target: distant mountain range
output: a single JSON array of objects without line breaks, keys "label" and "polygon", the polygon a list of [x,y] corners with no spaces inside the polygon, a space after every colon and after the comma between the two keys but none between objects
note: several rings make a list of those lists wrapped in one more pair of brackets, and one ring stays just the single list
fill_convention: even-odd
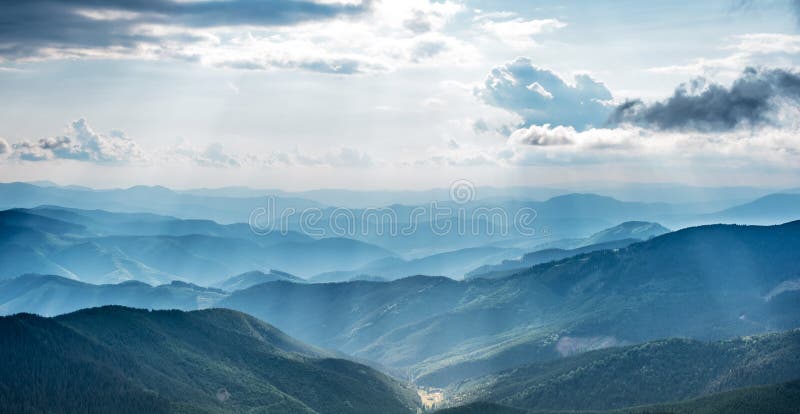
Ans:
[{"label": "distant mountain range", "polygon": [[657,223],[631,221],[603,230],[583,239],[569,239],[543,244],[542,249],[524,255],[520,260],[505,260],[501,263],[496,265],[484,265],[472,270],[465,275],[469,278],[479,277],[486,278],[494,278],[503,277],[521,271],[534,265],[600,250],[623,248],[635,242],[649,239],[671,231]]},{"label": "distant mountain range", "polygon": [[513,260],[504,260],[500,264],[480,266],[465,274],[466,279],[480,278],[489,279],[494,279],[506,277],[526,270],[535,265],[548,262],[560,260],[570,257],[601,250],[616,249],[623,248],[640,241],[639,239],[626,238],[621,240],[605,242],[572,249],[550,248],[539,250],[523,255],[522,258]]},{"label": "distant mountain range", "polygon": [[717,218],[722,221],[733,222],[743,222],[757,224],[772,224],[800,219],[800,194],[796,193],[784,193],[767,195],[751,202],[724,210],[714,215]]},{"label": "distant mountain range", "polygon": [[[269,208],[275,215],[293,210],[279,226],[295,233],[310,233],[308,219],[300,212],[314,210],[314,237],[348,237],[379,246],[407,257],[417,258],[443,252],[494,244],[499,247],[511,247],[531,251],[536,245],[548,240],[581,238],[624,221],[656,221],[675,228],[723,221],[754,224],[774,224],[800,218],[795,214],[797,202],[786,195],[770,195],[758,202],[773,205],[768,209],[749,205],[734,206],[763,194],[748,188],[708,189],[706,195],[699,189],[668,189],[686,195],[677,203],[621,201],[611,197],[588,193],[569,193],[565,191],[526,189],[493,190],[495,195],[488,194],[464,205],[451,202],[447,191],[410,192],[407,199],[344,209],[298,196],[319,196],[330,201],[345,201],[352,198],[352,192],[331,190],[301,193],[235,188],[176,191],[161,187],[136,186],[127,189],[97,190],[73,186],[61,187],[50,184],[0,183],[0,208],[30,208],[49,205],[88,210],[99,209],[116,212],[147,213],[176,217],[182,219],[212,220],[222,223],[246,223],[257,208]],[[205,223],[159,223],[127,228],[128,234],[152,235],[160,230],[185,235],[186,228]],[[535,237],[520,233],[513,222],[514,214],[522,209],[530,209],[536,211],[534,223]],[[451,213],[432,226],[431,218],[435,213],[433,202],[440,208],[450,209]],[[381,195],[376,191],[376,200],[396,200],[402,192]],[[354,218],[343,235],[341,227],[342,215]],[[503,210],[508,217],[498,221],[491,213]],[[439,227],[468,230],[440,233]],[[239,227],[220,231],[242,233]],[[625,197],[630,193],[610,191]],[[143,216],[133,221],[142,222]]]},{"label": "distant mountain range", "polygon": [[303,344],[269,325],[241,313],[218,309],[185,313],[180,311],[148,311],[119,307],[104,307],[84,310],[50,319],[26,314],[0,318],[0,372],[4,378],[0,393],[0,411],[5,412],[221,413],[261,412],[290,413],[372,413],[377,412],[411,414],[418,406],[418,398],[412,389],[366,366],[338,358],[334,354]]},{"label": "distant mountain range", "polygon": [[[208,219],[223,223],[238,223],[247,222],[253,209],[266,207],[266,193],[262,196],[240,197],[206,196],[178,192],[159,186],[137,186],[125,189],[95,190],[83,187],[67,187],[41,186],[16,182],[14,183],[0,183],[0,208],[5,209],[18,207],[30,208],[42,205],[54,205],[82,209],[99,209],[116,212],[151,213],[185,218]],[[312,201],[290,197],[272,197],[275,202],[274,207],[279,211],[291,208],[300,211],[307,208],[322,208],[326,206]]]},{"label": "distant mountain range", "polygon": [[285,281],[297,283],[305,283],[306,280],[290,274],[276,270],[270,270],[268,273],[257,271],[246,272],[229,278],[221,282],[214,284],[214,287],[230,292],[245,289],[259,284],[276,281]]},{"label": "distant mountain range", "polygon": [[[645,202],[665,202],[683,204],[697,204],[714,206],[739,204],[774,192],[799,192],[788,189],[739,186],[735,187],[704,187],[670,183],[621,183],[613,185],[588,185],[568,188],[519,186],[509,187],[480,186],[475,188],[475,194],[478,200],[492,199],[541,200],[564,194],[579,192],[590,192],[608,196],[623,200],[637,200]],[[437,188],[426,190],[371,190],[325,189],[302,191],[288,191],[276,189],[261,189],[242,186],[231,186],[219,188],[202,188],[178,191],[185,194],[219,197],[261,197],[269,195],[306,199],[326,205],[353,208],[376,207],[402,203],[407,204],[422,204],[434,201],[447,201],[450,196],[450,188]],[[57,187],[90,190],[88,187],[71,185],[62,186],[50,181],[27,182],[42,187]]]},{"label": "distant mountain range", "polygon": [[495,263],[510,257],[517,257],[523,252],[518,249],[487,246],[461,249],[449,252],[440,253],[412,260],[405,260],[395,257],[380,259],[353,270],[322,273],[311,278],[312,282],[332,282],[345,281],[368,277],[378,277],[388,280],[417,275],[424,275],[445,276],[457,279],[461,279],[470,270],[484,263]]},{"label": "distant mountain range", "polygon": [[172,309],[193,310],[209,308],[228,295],[224,291],[176,281],[168,284],[153,286],[137,281],[130,281],[117,284],[94,285],[58,276],[30,274],[7,280],[0,280],[0,314],[5,315],[26,312],[47,316],[54,316],[82,309],[107,305],[121,305],[149,309]]},{"label": "distant mountain range", "polygon": [[308,275],[362,265],[394,254],[382,248],[359,241],[342,238],[315,239],[296,233],[257,236],[245,225],[221,225],[207,221],[185,221],[150,215],[132,215],[47,207],[27,210],[19,209],[0,211],[0,279],[27,273],[54,274],[94,283],[112,283],[131,279],[159,285],[177,279],[205,285],[215,283],[233,275],[253,270],[284,269],[295,274]]}]

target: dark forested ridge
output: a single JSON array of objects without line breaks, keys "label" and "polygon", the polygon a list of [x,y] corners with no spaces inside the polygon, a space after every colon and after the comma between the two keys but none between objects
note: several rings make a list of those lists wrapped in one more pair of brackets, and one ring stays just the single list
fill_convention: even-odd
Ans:
[{"label": "dark forested ridge", "polygon": [[684,339],[671,339],[624,347],[599,350],[557,360],[523,366],[499,373],[466,381],[452,387],[450,391],[452,402],[488,401],[517,408],[536,410],[604,410],[651,404],[679,401],[746,387],[772,384],[800,379],[800,329],[787,332],[747,337],[724,341],[706,342]]},{"label": "dark forested ridge", "polygon": [[477,402],[436,411],[437,414],[749,414],[758,413],[781,414],[797,414],[800,410],[800,380],[780,384],[743,388],[680,402],[603,411],[577,411],[525,410],[488,402]]},{"label": "dark forested ridge", "polygon": [[228,413],[251,412],[287,413],[373,413],[377,410],[388,413],[410,413],[416,405],[416,397],[412,390],[368,367],[338,358],[328,352],[308,346],[249,316],[229,310],[182,311],[147,311],[113,306],[85,310],[55,318],[46,318],[25,314],[0,318],[0,412],[27,413],[55,412],[68,413]]}]

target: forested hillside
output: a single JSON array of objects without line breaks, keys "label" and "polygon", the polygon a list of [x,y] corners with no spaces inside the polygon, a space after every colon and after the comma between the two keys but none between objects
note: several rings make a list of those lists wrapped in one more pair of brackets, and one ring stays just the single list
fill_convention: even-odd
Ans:
[{"label": "forested hillside", "polygon": [[4,379],[0,391],[0,411],[20,413],[58,412],[69,413],[234,413],[257,412],[282,413],[373,413],[377,410],[388,413],[411,413],[416,405],[417,397],[411,389],[366,366],[340,359],[330,353],[304,344],[249,316],[229,310],[181,311],[146,311],[114,306],[84,310],[52,319],[25,314],[0,318],[0,373]]}]

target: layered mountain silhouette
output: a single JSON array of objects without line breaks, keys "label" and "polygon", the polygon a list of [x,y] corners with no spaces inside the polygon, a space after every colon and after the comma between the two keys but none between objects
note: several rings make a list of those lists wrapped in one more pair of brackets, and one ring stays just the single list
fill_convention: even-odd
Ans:
[{"label": "layered mountain silhouette", "polygon": [[58,276],[29,274],[12,279],[0,280],[0,314],[7,315],[25,312],[48,316],[53,316],[71,312],[81,309],[109,305],[122,305],[132,307],[150,309],[172,309],[193,310],[209,308],[228,294],[220,289],[206,288],[188,283],[175,281],[168,284],[153,286],[137,281],[130,281],[117,284],[94,285]]},{"label": "layered mountain silhouette", "polygon": [[[52,277],[28,276],[3,282],[8,293],[1,303],[5,313],[24,311],[54,314],[90,306],[116,303],[142,307],[191,309],[213,306],[241,310],[267,321],[301,340],[371,360],[422,384],[439,386],[529,362],[546,361],[599,348],[677,336],[704,339],[719,339],[800,327],[800,262],[796,261],[800,240],[800,221],[777,226],[749,226],[715,225],[684,229],[621,248],[596,251],[537,265],[501,279],[458,281],[443,277],[413,276],[390,282],[370,281],[313,284],[300,283],[280,274],[280,280],[257,284],[231,293],[185,284],[148,285],[130,284],[95,286]],[[253,273],[232,281],[233,285],[252,276],[256,281],[273,280],[269,274]],[[557,346],[563,339],[571,346]]]},{"label": "layered mountain silhouette", "polygon": [[752,223],[771,224],[800,219],[800,194],[794,193],[778,193],[768,195],[757,199],[751,202],[730,208],[714,214],[715,219],[728,222],[743,222]]},{"label": "layered mountain silhouette", "polygon": [[[303,340],[373,360],[405,372],[420,383],[441,386],[470,377],[518,365],[608,346],[676,336],[716,339],[767,332],[800,326],[799,284],[800,264],[796,259],[800,241],[800,221],[769,227],[720,225],[696,227],[670,233],[617,250],[602,250],[536,266],[504,279],[460,282],[445,278],[412,277],[390,282],[359,282],[324,284],[266,283],[233,293],[219,303],[266,319]],[[555,346],[564,337],[572,338],[573,346],[565,350]]]},{"label": "layered mountain silhouette", "polygon": [[0,183],[0,207],[5,209],[17,207],[30,208],[42,205],[53,205],[81,209],[100,209],[110,211],[138,213],[151,213],[178,217],[186,219],[208,219],[224,223],[235,223],[246,222],[254,209],[267,207],[267,195],[271,197],[275,210],[280,211],[291,208],[300,211],[309,208],[322,208],[326,206],[312,201],[294,197],[282,197],[264,192],[259,196],[235,197],[216,195],[203,195],[177,192],[161,186],[136,186],[124,189],[96,190],[84,187],[70,187],[42,186],[25,183],[15,182],[13,183]]},{"label": "layered mountain silhouette", "polygon": [[233,276],[220,282],[215,284],[214,287],[230,292],[245,289],[258,284],[276,281],[285,281],[305,284],[306,280],[285,272],[272,269],[267,273],[260,271],[252,271]]},{"label": "layered mountain silhouette", "polygon": [[307,275],[365,264],[380,258],[394,256],[390,251],[360,241],[343,238],[316,239],[293,233],[285,235],[279,233],[261,238],[250,231],[246,224],[222,226],[208,221],[186,221],[150,215],[145,216],[92,211],[81,211],[53,208],[7,210],[0,212],[0,279],[27,273],[53,274],[93,283],[106,283],[134,280],[159,285],[177,279],[206,285],[220,281],[229,276],[253,270],[267,270],[276,268]]},{"label": "layered mountain silhouette", "polygon": [[490,246],[478,247],[461,249],[454,251],[435,254],[416,259],[406,260],[395,257],[380,259],[353,270],[322,273],[311,278],[315,282],[327,282],[346,281],[371,276],[391,280],[404,277],[418,275],[426,275],[445,276],[458,279],[463,278],[468,271],[484,263],[495,263],[510,257],[518,257],[521,252],[519,249]]},{"label": "layered mountain silhouette", "polygon": [[[373,214],[343,237],[328,232],[305,234],[295,217],[288,222],[289,230],[256,234],[241,215],[262,201],[261,192],[244,188],[178,191],[155,187],[108,190],[13,183],[0,185],[1,200],[12,209],[0,211],[0,315],[0,343],[1,361],[0,412],[345,412],[415,412],[420,406],[417,390],[374,369],[426,388],[419,395],[452,412],[674,412],[741,413],[758,411],[789,412],[798,403],[800,302],[800,220],[777,225],[704,225],[685,227],[685,223],[712,221],[767,223],[795,217],[794,193],[775,194],[712,214],[689,205],[625,202],[593,194],[568,194],[541,201],[507,198],[479,199],[463,204],[440,200],[437,205],[453,211],[435,223],[407,220],[416,209],[428,214],[434,205],[392,204],[383,209],[356,208],[341,210],[354,215]],[[537,233],[524,235],[484,210],[493,205],[506,212],[526,208],[536,211]],[[316,208],[322,221],[332,218],[338,209],[276,191],[283,207]],[[478,232],[437,232],[432,225],[479,226]],[[414,230],[400,235],[387,231],[394,224]],[[399,218],[396,223],[384,223],[382,213]],[[671,232],[654,219],[681,230]]]},{"label": "layered mountain silhouette", "polygon": [[622,223],[616,226],[603,230],[583,239],[569,239],[556,241],[544,244],[542,249],[526,254],[522,258],[515,260],[505,260],[501,263],[496,265],[483,265],[465,274],[467,278],[481,277],[486,278],[499,278],[521,271],[534,265],[600,250],[623,248],[635,242],[649,239],[671,231],[657,223],[631,221]]},{"label": "layered mountain silhouette", "polygon": [[[292,211],[280,225],[281,229],[299,234],[309,229],[302,213],[312,211],[315,218],[314,235],[318,237],[346,237],[377,245],[402,255],[418,257],[501,242],[508,242],[527,251],[532,247],[528,231],[522,235],[514,222],[515,214],[522,209],[535,211],[535,229],[539,235],[549,232],[558,239],[582,237],[627,220],[656,220],[660,218],[696,214],[692,206],[621,201],[613,198],[594,194],[567,194],[540,201],[505,199],[478,200],[463,205],[436,198],[420,203],[377,205],[366,208],[341,209],[279,192],[243,190],[215,191],[203,190],[180,192],[161,187],[136,186],[126,189],[96,190],[80,187],[63,187],[22,183],[0,183],[0,208],[51,206],[73,209],[125,212],[141,216],[133,222],[141,222],[152,214],[189,219],[190,223],[167,222],[163,219],[145,224],[123,223],[116,225],[113,234],[141,235],[166,234],[178,235],[195,234],[195,227],[212,226],[208,220],[229,224],[247,222],[256,209],[269,209],[273,214],[273,222],[284,212]],[[233,230],[241,237],[241,225],[209,235],[229,237]],[[497,212],[504,212],[505,218],[496,217]],[[64,221],[73,222],[60,214]]]}]

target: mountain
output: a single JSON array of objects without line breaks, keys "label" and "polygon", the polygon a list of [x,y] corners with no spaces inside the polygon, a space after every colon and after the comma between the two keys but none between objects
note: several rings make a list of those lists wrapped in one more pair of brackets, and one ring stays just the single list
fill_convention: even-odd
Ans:
[{"label": "mountain", "polygon": [[681,414],[749,414],[759,412],[767,412],[773,414],[795,414],[800,403],[800,381],[796,380],[788,383],[744,388],[710,395],[675,403],[651,405],[624,409],[604,411],[561,411],[539,410],[532,411],[514,408],[493,403],[483,402],[478,402],[456,407],[439,410],[436,414],[573,414],[637,414],[658,413]]},{"label": "mountain", "polygon": [[671,230],[657,223],[638,221],[627,221],[608,229],[603,230],[592,235],[581,242],[581,247],[628,239],[646,240],[670,232]]},{"label": "mountain", "polygon": [[414,276],[390,282],[355,282],[322,284],[268,283],[235,292],[219,302],[219,306],[241,310],[265,319],[301,340],[378,362],[425,385],[440,386],[525,363],[551,360],[589,350],[677,336],[711,340],[800,327],[800,261],[796,260],[800,245],[800,221],[777,226],[710,225],[674,231],[621,249],[597,251],[538,265],[505,279],[456,281],[447,278]]},{"label": "mountain", "polygon": [[516,249],[485,246],[483,247],[467,248],[454,251],[436,254],[416,259],[408,260],[393,257],[378,260],[351,271],[341,271],[324,273],[310,278],[316,282],[328,282],[347,281],[355,278],[378,277],[391,280],[414,275],[424,275],[445,276],[458,279],[463,278],[464,274],[478,265],[486,263],[495,263],[510,257],[518,257],[521,251]]},{"label": "mountain", "polygon": [[173,309],[192,310],[208,308],[226,296],[225,292],[216,289],[204,288],[191,284],[177,281],[159,286],[151,286],[141,282],[131,281],[113,285],[94,285],[58,276],[30,274],[7,280],[0,280],[0,314],[5,315],[23,312],[49,316],[58,315],[75,311],[80,309],[114,304],[149,309]]},{"label": "mountain", "polygon": [[0,210],[19,207],[30,208],[42,205],[55,205],[80,209],[101,209],[111,211],[140,213],[144,212],[190,219],[209,219],[224,223],[234,223],[247,222],[256,208],[273,208],[277,212],[293,209],[298,212],[326,207],[318,203],[294,197],[265,196],[235,197],[195,195],[190,193],[182,193],[158,186],[136,186],[124,189],[96,190],[74,187],[39,186],[25,183],[15,182],[11,183],[0,183]]},{"label": "mountain", "polygon": [[306,280],[287,273],[275,270],[270,270],[268,274],[260,271],[252,271],[240,274],[227,279],[214,285],[214,287],[230,292],[248,288],[255,285],[268,282],[279,281],[285,281],[305,284]]},{"label": "mountain", "polygon": [[485,265],[474,269],[465,275],[466,279],[479,278],[489,279],[496,278],[503,278],[526,270],[535,265],[552,261],[561,260],[570,257],[601,250],[623,248],[640,241],[639,239],[621,239],[623,240],[610,241],[596,244],[592,244],[582,247],[571,249],[549,248],[525,254],[521,259],[515,260],[505,260],[501,263],[496,265]]},{"label": "mountain", "polygon": [[800,329],[783,333],[755,336],[711,343],[685,339],[671,339],[624,347],[599,350],[557,360],[528,365],[460,383],[447,392],[455,402],[487,401],[529,410],[605,410],[686,400],[710,394],[746,387],[779,383],[800,379]]},{"label": "mountain", "polygon": [[216,413],[265,412],[276,413],[411,413],[417,400],[412,390],[366,366],[336,358],[329,353],[296,341],[273,327],[241,313],[219,309],[189,312],[173,311],[148,311],[119,307],[105,307],[85,310],[51,319],[25,314],[0,318],[0,371],[5,379],[0,391],[0,412],[49,412],[182,413],[193,412]]},{"label": "mountain", "polygon": [[154,236],[163,235],[176,236],[199,235],[246,239],[263,246],[269,246],[284,242],[307,242],[315,240],[304,234],[292,231],[282,232],[272,232],[265,234],[255,234],[247,223],[219,224],[211,220],[189,219],[179,219],[174,217],[145,213],[121,213],[102,210],[85,210],[53,206],[40,206],[30,209],[16,209],[10,210],[56,219],[82,226],[88,231],[99,236],[119,235],[142,236]]},{"label": "mountain", "polygon": [[[93,283],[112,283],[135,279],[154,285],[180,280],[206,285],[220,281],[224,276],[253,270],[284,269],[295,274],[308,275],[345,268],[357,267],[381,258],[394,256],[392,252],[360,241],[343,238],[314,239],[297,233],[278,234],[262,237],[254,234],[247,225],[222,225],[212,222],[185,221],[157,216],[121,214],[98,211],[82,211],[49,207],[29,210],[12,209],[0,212],[0,278],[8,278],[27,273],[54,274]],[[164,229],[164,234],[153,234],[157,229]]]},{"label": "mountain", "polygon": [[534,206],[539,214],[561,217],[586,218],[602,217],[607,220],[621,221],[638,217],[649,217],[674,213],[676,208],[666,203],[655,203],[623,202],[611,197],[604,196],[588,193],[572,193],[551,198]]},{"label": "mountain", "polygon": [[794,193],[776,193],[759,198],[754,201],[727,209],[711,215],[713,218],[726,222],[731,222],[761,224],[772,224],[800,219],[800,194]]},{"label": "mountain", "polygon": [[551,261],[558,260],[584,253],[607,249],[615,249],[625,247],[635,242],[652,238],[669,232],[670,230],[657,223],[637,221],[628,221],[607,229],[597,232],[586,238],[561,240],[541,245],[547,247],[524,255],[520,260],[505,260],[497,265],[486,265],[476,268],[464,275],[469,278],[479,277],[486,278],[493,278],[504,277],[523,270],[534,265]]},{"label": "mountain", "polygon": [[[132,187],[127,189],[97,190],[64,187],[40,186],[22,183],[0,183],[0,208],[31,208],[44,205],[80,209],[163,215],[184,219],[199,219],[197,223],[146,223],[140,226],[123,223],[115,227],[128,229],[123,232],[116,230],[100,234],[157,235],[177,235],[200,234],[229,237],[228,231],[235,230],[240,239],[249,228],[243,226],[212,234],[208,229],[200,233],[193,229],[206,227],[205,219],[227,224],[254,221],[273,231],[280,221],[279,230],[267,234],[288,232],[305,233],[319,238],[346,237],[356,239],[414,258],[461,249],[478,247],[511,239],[529,240],[531,232],[561,238],[581,238],[624,220],[654,220],[659,217],[690,214],[693,210],[671,204],[627,202],[593,194],[566,194],[543,201],[532,201],[522,193],[518,199],[508,198],[478,199],[464,205],[436,198],[408,204],[396,204],[347,209],[332,207],[284,194],[254,197],[235,197],[235,195],[249,195],[247,191],[175,191],[162,187]],[[535,221],[531,230],[519,225],[520,211],[533,214]],[[189,224],[192,232],[182,227]]]}]

